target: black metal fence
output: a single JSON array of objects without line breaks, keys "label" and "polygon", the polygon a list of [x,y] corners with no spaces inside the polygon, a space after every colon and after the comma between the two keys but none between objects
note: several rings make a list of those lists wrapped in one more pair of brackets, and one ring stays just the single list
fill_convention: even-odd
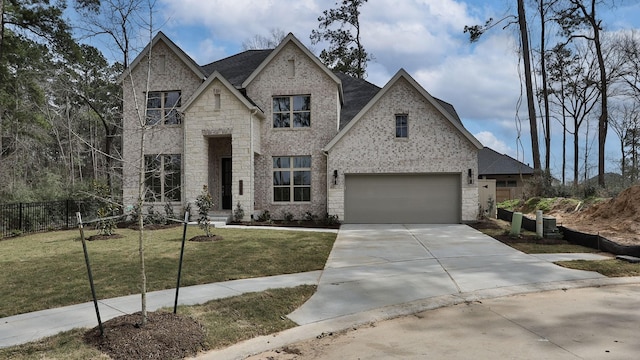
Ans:
[{"label": "black metal fence", "polygon": [[83,218],[92,219],[96,217],[97,206],[100,206],[99,202],[94,200],[66,200],[62,201],[24,203],[0,204],[0,237],[4,238],[21,234],[54,230],[68,229],[77,226],[75,212],[82,212]]}]

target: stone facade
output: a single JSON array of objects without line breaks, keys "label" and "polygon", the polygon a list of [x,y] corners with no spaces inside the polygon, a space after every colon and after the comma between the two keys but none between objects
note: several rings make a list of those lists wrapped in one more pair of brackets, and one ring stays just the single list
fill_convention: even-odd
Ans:
[{"label": "stone facade", "polygon": [[[183,183],[186,202],[193,203],[202,190],[203,185],[208,185],[214,202],[215,209],[222,210],[221,162],[223,158],[232,158],[232,178],[231,182],[232,208],[239,204],[247,217],[253,212],[253,175],[252,126],[261,123],[236,93],[220,80],[216,78],[208,81],[184,110],[185,119],[184,126],[185,148],[184,171],[186,175]],[[240,183],[242,183],[242,195],[240,191]]]},{"label": "stone facade", "polygon": [[[174,208],[193,203],[204,185],[208,185],[217,210],[222,210],[221,159],[232,159],[231,189],[232,209],[239,205],[245,211],[245,219],[268,210],[275,219],[283,218],[286,212],[299,219],[310,213],[317,216],[327,214],[344,216],[344,173],[461,173],[462,221],[475,219],[478,205],[477,184],[466,181],[468,168],[477,173],[477,145],[458,130],[425,96],[410,79],[400,77],[378,98],[348,131],[338,132],[342,95],[341,81],[290,34],[241,85],[231,84],[216,71],[204,80],[203,68],[194,68],[192,61],[162,34],[153,42],[149,91],[181,91],[183,123],[178,125],[158,125],[145,129],[144,154],[182,154],[182,185],[181,200]],[[123,77],[124,97],[124,180],[123,193],[125,205],[134,204],[138,196],[141,132],[131,84],[133,79],[136,99],[145,99],[147,68],[145,60],[139,57],[132,67],[130,76]],[[274,178],[273,157],[311,156],[311,200],[306,202],[274,202]],[[310,126],[298,128],[274,128],[272,104],[275,96],[310,96]],[[407,114],[409,119],[409,137],[401,140],[395,137],[395,114]],[[333,170],[338,170],[338,176],[334,185]],[[144,111],[145,103],[139,103],[139,111]],[[324,148],[333,142],[330,152]]]}]

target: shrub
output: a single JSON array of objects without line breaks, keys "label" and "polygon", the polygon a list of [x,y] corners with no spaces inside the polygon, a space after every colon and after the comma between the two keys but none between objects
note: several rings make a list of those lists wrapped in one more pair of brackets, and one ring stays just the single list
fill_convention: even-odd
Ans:
[{"label": "shrub", "polygon": [[240,203],[238,202],[233,212],[233,217],[235,222],[241,222],[243,219],[245,214],[243,209]]},{"label": "shrub", "polygon": [[306,211],[304,215],[304,220],[308,221],[312,221],[316,222],[318,218],[317,216],[309,211]]},{"label": "shrub", "polygon": [[145,219],[148,224],[153,224],[164,225],[168,222],[166,216],[161,213],[154,210],[154,205],[149,205]]},{"label": "shrub", "polygon": [[198,221],[199,227],[204,231],[206,236],[210,237],[213,235],[211,231],[212,226],[208,215],[209,210],[213,207],[213,203],[212,198],[208,190],[208,186],[204,184],[202,193],[197,197],[196,201],[196,205],[199,209],[198,212],[199,216]]},{"label": "shrub", "polygon": [[114,234],[116,226],[115,219],[111,218],[115,213],[116,207],[111,197],[111,193],[108,185],[94,180],[93,185],[94,194],[98,199],[100,206],[97,210],[97,216],[99,220],[97,224],[98,232],[101,235],[105,235],[109,236]]},{"label": "shrub", "polygon": [[334,225],[339,224],[339,219],[337,215],[330,215],[327,213],[325,213],[325,215],[323,219],[323,223],[326,225]]},{"label": "shrub", "polygon": [[287,211],[285,211],[283,215],[283,219],[287,222],[289,223],[293,222],[294,218],[294,216],[291,212]]},{"label": "shrub", "polygon": [[167,202],[166,204],[165,202],[164,208],[165,214],[167,219],[176,219],[176,216],[174,212],[173,208],[171,204]]},{"label": "shrub", "polygon": [[268,210],[264,210],[258,217],[258,221],[261,222],[270,222],[271,220],[271,215],[269,211]]}]

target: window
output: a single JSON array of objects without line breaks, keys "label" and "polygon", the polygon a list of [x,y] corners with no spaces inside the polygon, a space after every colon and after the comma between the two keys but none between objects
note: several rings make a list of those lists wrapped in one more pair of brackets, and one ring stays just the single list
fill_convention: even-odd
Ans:
[{"label": "window", "polygon": [[177,154],[169,155],[145,155],[145,201],[150,202],[174,202],[181,201],[181,155]]},{"label": "window", "polygon": [[298,156],[294,157],[273,157],[273,182],[274,194],[273,198],[274,202],[306,202],[310,201],[311,180],[311,156]]},{"label": "window", "polygon": [[310,96],[288,96],[284,97],[273,97],[273,128],[291,128],[310,127]]},{"label": "window", "polygon": [[401,115],[396,115],[396,138],[407,138],[408,136],[408,115],[404,114],[399,114]]},{"label": "window", "polygon": [[500,188],[507,187],[517,187],[517,181],[515,180],[500,180],[496,181],[496,187]]},{"label": "window", "polygon": [[147,99],[147,114],[146,125],[154,125],[161,124],[168,125],[181,124],[182,121],[181,116],[177,110],[181,105],[181,91],[170,91],[166,92],[149,92]]}]

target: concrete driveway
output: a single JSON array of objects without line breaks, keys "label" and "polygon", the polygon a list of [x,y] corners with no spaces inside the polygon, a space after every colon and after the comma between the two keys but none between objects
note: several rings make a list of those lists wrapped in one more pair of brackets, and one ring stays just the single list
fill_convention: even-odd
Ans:
[{"label": "concrete driveway", "polygon": [[[451,294],[468,293],[487,290],[499,293],[500,288],[510,288],[521,285],[531,286],[566,281],[603,278],[601,274],[563,268],[553,264],[557,257],[534,256],[522,253],[466,225],[347,225],[342,226],[319,282],[317,292],[301,307],[290,314],[289,318],[301,325],[313,323],[378,308]],[[600,255],[580,254],[581,258],[594,258]]]}]

